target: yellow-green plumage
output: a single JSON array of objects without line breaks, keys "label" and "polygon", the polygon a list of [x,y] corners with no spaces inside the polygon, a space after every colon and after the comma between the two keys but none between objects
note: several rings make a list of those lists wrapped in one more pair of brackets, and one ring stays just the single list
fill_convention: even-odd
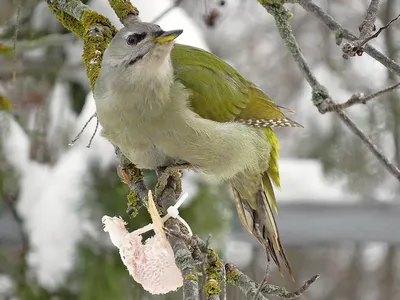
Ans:
[{"label": "yellow-green plumage", "polygon": [[244,173],[231,180],[239,216],[243,224],[260,242],[268,250],[280,270],[279,255],[284,261],[291,275],[291,269],[281,244],[272,208],[277,212],[277,205],[272,183],[280,189],[280,182],[278,166],[278,155],[279,142],[271,127],[297,127],[302,126],[287,118],[280,109],[284,109],[275,104],[262,90],[239,74],[236,70],[216,56],[203,50],[188,46],[176,44],[171,53],[171,57],[175,76],[186,88],[189,92],[189,98],[191,107],[200,117],[219,122],[239,122],[259,129],[261,135],[265,134],[265,138],[270,145],[270,149],[268,165],[263,172],[258,174]]}]

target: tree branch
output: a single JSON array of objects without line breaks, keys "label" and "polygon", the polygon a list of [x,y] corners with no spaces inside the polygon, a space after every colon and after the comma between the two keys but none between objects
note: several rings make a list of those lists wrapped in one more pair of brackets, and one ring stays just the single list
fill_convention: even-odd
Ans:
[{"label": "tree branch", "polygon": [[388,28],[396,21],[400,18],[400,14],[397,15],[397,16],[392,19],[385,25],[379,28],[379,29],[375,34],[368,36],[370,37],[365,38],[362,44],[363,45],[370,41],[371,40],[379,36],[382,31]]},{"label": "tree branch", "polygon": [[378,12],[379,12],[379,0],[371,0],[370,4],[367,10],[366,16],[362,23],[361,23],[359,27],[360,35],[360,40],[363,39],[367,38],[375,29],[375,25],[374,24],[376,20]]},{"label": "tree branch", "polygon": [[228,262],[225,266],[227,277],[228,282],[236,286],[245,294],[247,299],[262,300],[266,300],[266,296],[276,296],[283,299],[294,299],[304,294],[308,289],[320,276],[316,275],[312,277],[308,280],[297,290],[293,292],[288,292],[285,288],[278,286],[270,284],[265,284],[261,289],[259,294],[257,295],[258,288],[259,288],[258,284],[251,279],[243,273],[233,265]]},{"label": "tree branch", "polygon": [[370,4],[367,10],[366,16],[362,23],[361,23],[359,27],[360,35],[358,39],[353,42],[345,43],[342,48],[343,54],[343,58],[348,59],[356,55],[360,56],[363,54],[364,50],[363,46],[370,40],[370,35],[375,29],[375,23],[377,15],[379,11],[379,0],[371,0]]},{"label": "tree branch", "polygon": [[[325,113],[327,108],[331,105],[335,105],[335,103],[325,87],[319,83],[315,76],[308,65],[294,35],[289,21],[291,17],[290,12],[284,8],[283,4],[270,4],[270,2],[274,2],[276,0],[260,0],[260,2],[275,19],[276,25],[281,37],[284,41],[289,51],[292,55],[299,68],[312,89],[312,100],[314,104],[318,108],[321,113]],[[358,136],[361,140],[374,155],[395,178],[400,181],[400,170],[390,162],[388,158],[383,153],[364,133],[350,118],[344,111],[337,111],[336,113],[339,118],[354,134]],[[304,1],[311,3],[307,0],[299,0],[299,2]]]},{"label": "tree branch", "polygon": [[128,26],[132,22],[139,20],[139,13],[138,9],[134,6],[132,5],[130,1],[122,0],[109,0],[109,3],[112,8],[124,26]]},{"label": "tree branch", "polygon": [[340,111],[348,108],[356,104],[366,104],[366,102],[376,98],[386,93],[394,90],[399,88],[400,86],[400,82],[397,83],[389,87],[369,95],[365,96],[361,93],[359,93],[352,95],[350,99],[345,102],[341,104],[333,104],[328,106],[325,110],[330,112],[335,111]]},{"label": "tree branch", "polygon": [[[344,27],[330,15],[317,5],[311,0],[296,0],[305,10],[313,14],[327,26],[327,27],[336,32],[336,37],[337,43],[339,46],[343,38],[350,41],[354,41],[358,39],[356,35],[352,32]],[[370,45],[366,44],[364,48],[364,51],[391,71],[395,73],[400,76],[400,65],[393,60],[383,54]]]}]

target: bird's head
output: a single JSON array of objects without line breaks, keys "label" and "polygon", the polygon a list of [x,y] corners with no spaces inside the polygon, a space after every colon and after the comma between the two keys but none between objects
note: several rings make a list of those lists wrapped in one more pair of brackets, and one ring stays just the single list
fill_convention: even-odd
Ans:
[{"label": "bird's head", "polygon": [[104,54],[103,61],[105,63],[110,67],[122,67],[128,69],[135,69],[150,68],[155,69],[165,63],[173,47],[174,40],[184,31],[182,30],[163,31],[159,25],[142,22],[137,22],[127,27],[125,27],[118,32],[109,45]]}]

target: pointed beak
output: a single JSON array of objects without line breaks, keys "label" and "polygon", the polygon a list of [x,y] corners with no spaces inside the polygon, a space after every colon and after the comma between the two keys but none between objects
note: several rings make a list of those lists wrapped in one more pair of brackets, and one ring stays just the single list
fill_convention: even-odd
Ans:
[{"label": "pointed beak", "polygon": [[155,34],[156,38],[154,39],[160,44],[162,44],[173,41],[174,40],[181,34],[182,34],[183,30],[173,30],[171,31],[160,31],[156,33]]}]

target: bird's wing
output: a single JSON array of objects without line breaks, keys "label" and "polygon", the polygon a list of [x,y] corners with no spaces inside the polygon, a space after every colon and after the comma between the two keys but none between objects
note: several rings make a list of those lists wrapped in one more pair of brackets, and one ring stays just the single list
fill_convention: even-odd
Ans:
[{"label": "bird's wing", "polygon": [[235,121],[242,122],[251,126],[264,127],[301,126],[295,122],[290,120],[281,112],[281,107],[277,105],[263,92],[256,86],[247,80],[242,76],[231,66],[216,56],[204,50],[185,45],[176,44],[171,53],[171,57],[175,76],[190,92],[190,103],[193,111],[204,118],[220,122]]}]

